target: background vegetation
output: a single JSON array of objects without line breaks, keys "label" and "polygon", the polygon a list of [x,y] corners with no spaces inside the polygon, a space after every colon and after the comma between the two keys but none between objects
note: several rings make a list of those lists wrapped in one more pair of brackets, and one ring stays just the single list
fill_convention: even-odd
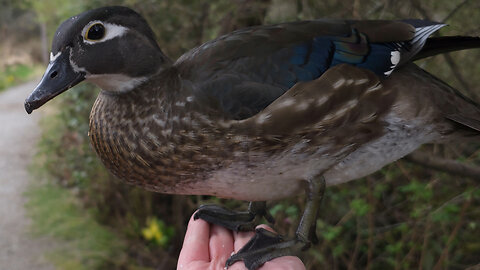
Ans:
[{"label": "background vegetation", "polygon": [[0,12],[0,92],[5,89],[11,86],[25,81],[31,79],[36,75],[37,76],[42,72],[40,68],[35,68],[39,61],[40,49],[35,47],[34,42],[39,38],[36,34],[38,27],[32,12],[19,8],[18,4],[7,2],[0,0],[1,7]]},{"label": "background vegetation", "polygon": [[[98,91],[91,86],[83,84],[54,100],[54,108],[43,122],[44,131],[34,172],[46,175],[51,179],[51,184],[31,190],[30,212],[36,221],[37,232],[57,236],[66,243],[63,252],[51,257],[61,269],[173,269],[182,243],[186,223],[199,203],[212,202],[223,203],[230,207],[245,207],[245,203],[200,196],[174,196],[150,193],[118,182],[102,166],[90,146],[87,136],[89,111]],[[401,160],[366,178],[327,189],[317,229],[321,241],[302,256],[308,269],[462,269],[480,263],[480,193],[478,176],[468,177],[427,168],[414,162]],[[70,2],[57,0],[35,1],[4,2],[5,9],[1,10],[2,30],[2,48],[13,48],[12,44],[31,44],[25,47],[32,57],[26,62],[37,63],[42,61],[42,38],[48,41],[61,21],[84,10],[106,5],[126,5],[141,13],[150,23],[164,52],[174,59],[189,49],[215,37],[241,27],[291,20],[300,20],[324,17],[331,18],[376,19],[423,18],[447,22],[450,26],[440,30],[442,35],[480,35],[480,2],[436,0],[419,1],[367,0],[268,0],[260,1],[238,0],[162,0],[154,1],[125,0],[113,1],[93,0]],[[418,64],[450,83],[472,98],[480,102],[480,50],[472,50],[434,57]],[[480,143],[462,144],[457,143],[449,146],[431,145],[421,148],[422,153],[480,167]],[[271,203],[273,213],[278,223],[275,228],[280,232],[292,235],[303,207],[304,197]],[[26,16],[27,26],[20,32],[28,34],[17,36],[17,24],[11,24],[20,16]]]}]

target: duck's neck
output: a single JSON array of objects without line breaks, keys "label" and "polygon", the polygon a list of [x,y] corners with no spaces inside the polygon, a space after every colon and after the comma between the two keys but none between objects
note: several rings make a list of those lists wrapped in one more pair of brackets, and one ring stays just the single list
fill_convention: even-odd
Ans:
[{"label": "duck's neck", "polygon": [[160,52],[161,57],[157,57],[157,61],[151,65],[147,71],[137,74],[122,73],[90,74],[85,75],[86,80],[96,85],[103,90],[112,93],[127,93],[136,89],[141,85],[149,81],[153,80],[162,74],[170,73],[172,69],[172,63],[170,59],[169,59]]},{"label": "duck's neck", "polygon": [[101,74],[99,75],[91,75],[87,76],[87,81],[93,83],[103,90],[112,93],[125,93],[133,90],[143,83],[147,81],[149,77],[131,77],[127,75],[121,74]]}]

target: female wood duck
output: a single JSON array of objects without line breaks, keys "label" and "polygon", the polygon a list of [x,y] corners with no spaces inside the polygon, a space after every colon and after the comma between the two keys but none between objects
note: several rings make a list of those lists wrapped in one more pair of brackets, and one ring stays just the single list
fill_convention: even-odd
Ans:
[{"label": "female wood duck", "polygon": [[227,266],[238,260],[243,260],[248,269],[255,269],[272,258],[299,251],[315,240],[315,224],[319,205],[325,185],[339,184],[365,176],[406,155],[425,143],[442,142],[464,137],[480,138],[480,106],[443,82],[413,64],[414,60],[439,53],[480,46],[480,38],[466,37],[427,38],[445,24],[421,20],[381,21],[315,20],[248,28],[225,35],[191,50],[173,62],[159,49],[151,29],[140,15],[126,7],[105,7],[85,12],[70,18],[60,25],[54,37],[49,65],[40,83],[25,102],[25,110],[30,113],[51,99],[84,80],[94,83],[102,89],[91,111],[89,136],[93,146],[106,167],[120,179],[156,192],[176,194],[201,194],[252,201],[248,213],[238,213],[216,206],[202,206],[195,216],[237,230],[250,230],[259,216],[270,217],[265,210],[264,201],[290,197],[306,190],[308,197],[305,211],[295,237],[290,241],[260,229],[246,247],[227,261]]}]

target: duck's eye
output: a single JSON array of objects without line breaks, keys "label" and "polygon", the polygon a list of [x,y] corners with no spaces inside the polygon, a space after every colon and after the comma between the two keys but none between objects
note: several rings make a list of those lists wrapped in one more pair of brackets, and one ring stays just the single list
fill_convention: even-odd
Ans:
[{"label": "duck's eye", "polygon": [[96,24],[91,25],[86,32],[85,37],[86,40],[92,41],[96,41],[102,39],[105,35],[105,28],[103,24],[99,23],[94,23]]}]

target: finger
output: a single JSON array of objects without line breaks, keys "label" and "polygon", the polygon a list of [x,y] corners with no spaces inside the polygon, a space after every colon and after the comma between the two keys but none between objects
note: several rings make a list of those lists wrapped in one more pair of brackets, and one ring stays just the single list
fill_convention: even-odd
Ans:
[{"label": "finger", "polygon": [[[236,253],[254,236],[254,232],[252,231],[248,231],[250,232],[233,232],[234,246],[234,253]],[[238,261],[232,265],[227,269],[231,270],[244,270],[246,269],[243,261]]]},{"label": "finger", "polygon": [[[248,232],[235,232],[233,233],[234,241],[234,252],[237,253],[247,242],[251,240],[255,233],[252,231]],[[272,228],[267,225],[263,224],[256,226],[256,229],[261,228],[263,228],[272,232],[275,232]]]},{"label": "finger", "polygon": [[[233,233],[234,241],[234,252],[236,253],[250,241],[253,236],[254,236],[255,232],[251,231],[247,232],[235,232]],[[239,261],[235,263],[228,269],[231,270],[242,270],[246,269],[243,261]],[[268,230],[274,232],[273,229],[266,225],[263,224],[256,227],[257,229],[259,228],[263,228]]]},{"label": "finger", "polygon": [[223,265],[221,269],[222,269],[226,261],[230,256],[233,251],[233,239],[232,232],[223,227],[216,225],[212,225],[210,231],[209,252],[210,250],[210,261]]},{"label": "finger", "polygon": [[[265,263],[259,270],[267,270],[290,269],[297,269],[301,270],[306,268],[303,263],[297,256],[282,256]],[[236,253],[254,236],[254,232],[234,232],[234,249]],[[243,261],[239,261],[232,265],[228,270],[242,270],[246,269]],[[271,232],[276,233],[271,227],[265,224],[261,224],[256,227],[256,229],[262,228]]]},{"label": "finger", "polygon": [[[300,270],[305,270],[306,268],[302,261],[297,257],[295,256],[282,256],[284,257],[279,257],[265,263],[257,270],[293,270],[291,269]],[[238,261],[228,268],[228,270],[247,270],[243,261]]]},{"label": "finger", "polygon": [[238,261],[234,263],[234,264],[229,267],[228,266],[228,270],[247,270],[243,261]]},{"label": "finger", "polygon": [[252,231],[248,231],[250,232],[233,232],[234,244],[234,252],[236,253],[254,236],[254,232]]},{"label": "finger", "polygon": [[269,226],[265,224],[258,224],[260,225],[256,226],[256,229],[258,229],[262,228],[271,232],[276,233],[276,231],[275,231]]},{"label": "finger", "polygon": [[[298,257],[294,256],[282,256],[284,257],[279,257],[265,263],[260,269],[261,270],[266,270],[287,269],[296,269],[302,270],[300,269],[305,269],[305,267],[303,263]],[[272,232],[276,233],[271,227],[265,224],[261,224],[256,227],[256,229],[262,228],[271,232]]]},{"label": "finger", "polygon": [[205,221],[200,219],[194,220],[192,215],[189,222],[184,240],[183,246],[179,256],[178,265],[186,265],[193,261],[202,261],[207,262],[210,260],[208,247],[210,231],[210,225]]},{"label": "finger", "polygon": [[284,257],[279,257],[265,263],[259,270],[280,270],[285,269],[305,270],[306,268],[302,261],[297,257],[295,256],[282,256]]}]

